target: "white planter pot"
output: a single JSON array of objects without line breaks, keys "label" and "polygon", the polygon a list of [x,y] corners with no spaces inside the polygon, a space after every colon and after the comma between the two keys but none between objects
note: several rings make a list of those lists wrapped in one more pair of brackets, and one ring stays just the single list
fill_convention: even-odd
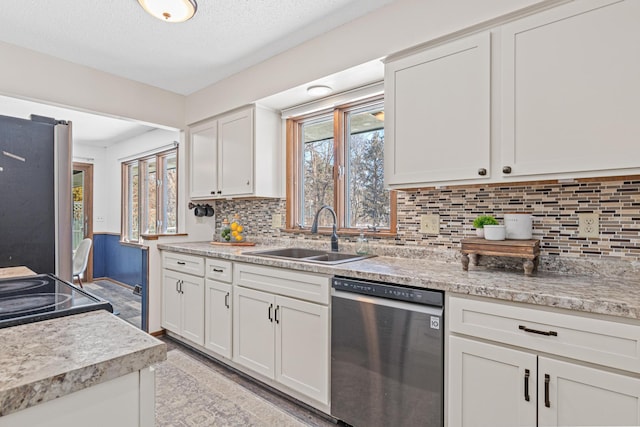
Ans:
[{"label": "white planter pot", "polygon": [[484,236],[486,240],[495,240],[493,241],[505,240],[506,234],[505,225],[484,225]]}]

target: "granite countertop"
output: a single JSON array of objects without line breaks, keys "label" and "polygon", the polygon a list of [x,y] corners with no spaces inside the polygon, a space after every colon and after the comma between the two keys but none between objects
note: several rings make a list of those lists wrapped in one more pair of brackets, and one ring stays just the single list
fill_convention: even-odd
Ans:
[{"label": "granite countertop", "polygon": [[504,300],[635,319],[640,319],[640,280],[608,278],[540,272],[528,277],[520,272],[469,266],[469,271],[463,271],[460,263],[382,256],[331,266],[306,262],[283,260],[244,254],[251,251],[273,249],[277,247],[261,245],[252,248],[215,246],[207,242],[159,244],[159,249],[195,255],[206,256],[277,267],[281,267],[310,272],[374,280],[422,288],[429,288],[459,294],[474,295]]},{"label": "granite countertop", "polygon": [[166,359],[166,344],[138,329],[104,310],[91,312],[0,329],[0,417],[139,370]]}]

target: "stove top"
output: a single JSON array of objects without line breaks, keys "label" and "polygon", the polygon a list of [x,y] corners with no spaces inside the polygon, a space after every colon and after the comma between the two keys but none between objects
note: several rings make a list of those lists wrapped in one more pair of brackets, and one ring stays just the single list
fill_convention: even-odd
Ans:
[{"label": "stove top", "polygon": [[109,302],[101,299],[77,287],[50,274],[40,274],[40,275],[0,280],[0,328],[12,326],[80,313],[103,309],[113,313],[113,308]]}]

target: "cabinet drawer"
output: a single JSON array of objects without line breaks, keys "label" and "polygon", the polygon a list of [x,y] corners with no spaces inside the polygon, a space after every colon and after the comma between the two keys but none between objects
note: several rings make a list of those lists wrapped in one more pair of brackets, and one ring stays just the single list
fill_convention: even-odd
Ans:
[{"label": "cabinet drawer", "polygon": [[634,372],[640,372],[640,325],[629,322],[620,322],[541,308],[537,309],[530,306],[450,296],[448,300],[449,324],[450,331],[530,349],[549,353]]},{"label": "cabinet drawer", "polygon": [[330,278],[326,276],[309,273],[303,273],[284,269],[236,263],[234,267],[234,284],[245,287],[280,295],[296,298],[327,305],[329,303],[330,289]]},{"label": "cabinet drawer", "polygon": [[204,258],[188,255],[169,252],[163,252],[163,268],[194,275],[201,277],[204,276]]},{"label": "cabinet drawer", "polygon": [[205,263],[206,269],[206,277],[212,279],[224,282],[231,283],[232,279],[232,262],[224,260],[207,258]]}]

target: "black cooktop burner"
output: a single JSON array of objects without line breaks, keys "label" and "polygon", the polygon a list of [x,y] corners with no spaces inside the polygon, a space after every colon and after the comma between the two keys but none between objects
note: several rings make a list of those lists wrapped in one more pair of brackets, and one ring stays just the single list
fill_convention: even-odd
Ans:
[{"label": "black cooktop burner", "polygon": [[26,323],[102,309],[113,312],[111,304],[52,275],[46,274],[33,276],[0,280],[0,328]]}]

